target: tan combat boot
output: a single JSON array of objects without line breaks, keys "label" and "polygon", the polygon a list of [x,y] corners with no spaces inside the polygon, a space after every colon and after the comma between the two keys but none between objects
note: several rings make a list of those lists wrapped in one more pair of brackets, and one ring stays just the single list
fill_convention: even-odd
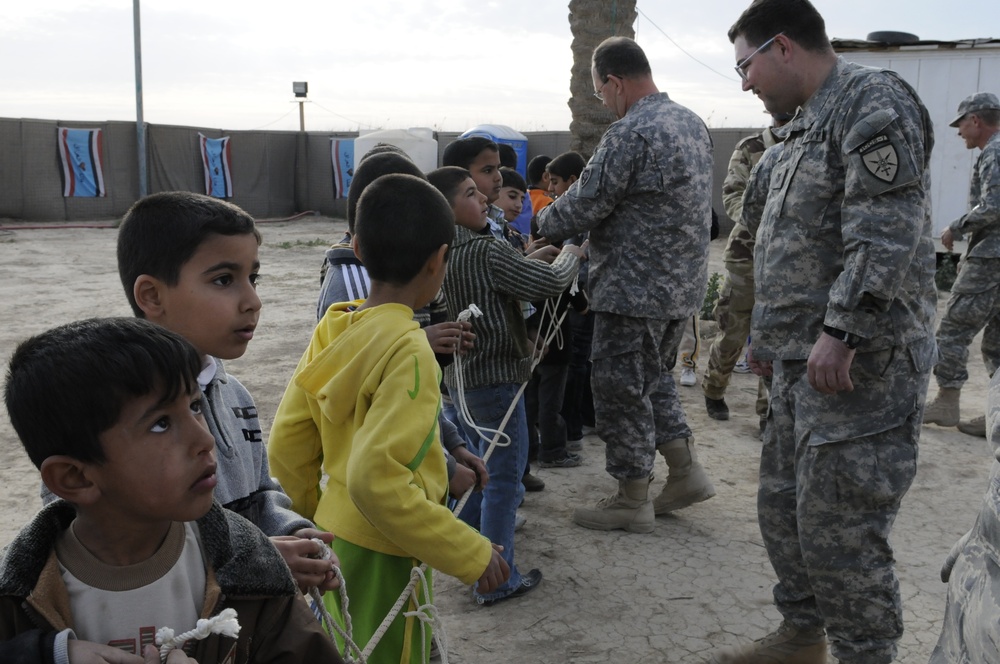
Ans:
[{"label": "tan combat boot", "polygon": [[987,438],[986,431],[986,426],[985,415],[981,415],[979,416],[967,421],[962,421],[958,423],[957,427],[959,431],[966,434],[983,438]]},{"label": "tan combat boot", "polygon": [[956,426],[960,419],[960,388],[945,388],[941,387],[935,398],[925,405],[923,424],[936,424],[946,427]]},{"label": "tan combat boot", "polygon": [[637,533],[648,533],[653,531],[655,522],[652,504],[648,498],[649,478],[641,479],[619,480],[618,490],[613,494],[601,500],[592,508],[577,508],[574,513],[574,522],[583,527],[600,530],[610,530],[621,529]]},{"label": "tan combat boot", "polygon": [[808,629],[798,629],[784,622],[777,630],[754,642],[744,646],[726,649],[714,654],[709,660],[710,664],[827,664],[827,642],[824,630],[820,628]]},{"label": "tan combat boot", "polygon": [[698,460],[692,437],[684,439],[676,439],[662,444],[657,448],[667,461],[668,469],[667,482],[660,494],[653,501],[654,514],[659,515],[686,507],[695,503],[707,500],[715,495],[715,490],[704,469]]}]

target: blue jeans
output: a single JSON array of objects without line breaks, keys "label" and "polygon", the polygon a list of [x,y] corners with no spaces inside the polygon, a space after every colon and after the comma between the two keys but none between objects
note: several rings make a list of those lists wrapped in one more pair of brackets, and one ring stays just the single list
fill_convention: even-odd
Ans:
[{"label": "blue jeans", "polygon": [[[476,593],[477,600],[495,600],[509,595],[521,585],[521,576],[514,562],[514,524],[516,510],[523,498],[524,490],[521,480],[527,463],[527,426],[523,395],[518,402],[504,430],[511,440],[510,446],[496,446],[486,464],[490,479],[483,493],[473,493],[463,511],[463,519],[470,523],[475,518],[468,518],[468,511],[475,508],[475,503],[480,502],[479,531],[492,542],[504,546],[502,556],[509,566],[511,572],[509,580],[492,593],[484,595]],[[520,387],[515,384],[499,384],[465,391],[465,399],[469,411],[478,427],[498,428]],[[479,444],[473,446],[483,458],[489,447],[489,441],[484,441],[463,421],[466,435]]]}]

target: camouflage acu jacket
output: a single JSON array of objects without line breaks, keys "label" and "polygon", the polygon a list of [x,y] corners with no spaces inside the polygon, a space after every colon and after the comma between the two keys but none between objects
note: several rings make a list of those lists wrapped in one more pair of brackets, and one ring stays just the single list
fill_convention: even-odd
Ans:
[{"label": "camouflage acu jacket", "polygon": [[756,302],[751,323],[756,359],[806,359],[825,324],[863,337],[858,353],[900,346],[933,334],[936,294],[933,281],[935,258],[929,211],[929,159],[934,137],[928,113],[911,87],[893,72],[862,67],[839,58],[835,69],[787,126],[789,132],[770,179],[770,189],[757,238],[755,257]]},{"label": "camouflage acu jacket", "polygon": [[590,266],[589,279],[592,310],[634,317],[666,319],[687,318],[702,305],[707,281],[707,261],[711,222],[712,142],[704,122],[690,110],[670,100],[664,92],[642,98],[631,107],[624,117],[610,126],[577,182],[563,195],[538,213],[539,233],[556,242],[590,229]]},{"label": "camouflage acu jacket", "polygon": [[969,234],[969,241],[967,255],[972,257],[991,258],[1000,257],[1000,131],[989,139],[978,158],[971,182],[969,200],[970,211],[949,226],[958,239]]}]

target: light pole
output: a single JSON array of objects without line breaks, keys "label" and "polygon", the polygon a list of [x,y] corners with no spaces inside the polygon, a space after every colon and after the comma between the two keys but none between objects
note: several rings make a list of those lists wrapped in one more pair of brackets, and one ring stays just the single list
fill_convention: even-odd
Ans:
[{"label": "light pole", "polygon": [[308,82],[293,82],[293,92],[296,98],[299,98],[300,131],[305,132],[304,119],[304,105],[308,90]]},{"label": "light pole", "polygon": [[148,192],[146,166],[146,138],[143,114],[142,75],[141,56],[140,7],[140,0],[133,0],[134,28],[135,83],[136,93],[136,116],[139,192],[140,198],[146,196]]}]

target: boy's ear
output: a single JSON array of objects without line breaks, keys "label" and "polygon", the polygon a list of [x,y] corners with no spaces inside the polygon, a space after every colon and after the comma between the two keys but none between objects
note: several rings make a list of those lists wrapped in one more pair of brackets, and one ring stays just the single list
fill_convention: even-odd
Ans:
[{"label": "boy's ear", "polygon": [[43,482],[49,489],[54,494],[65,500],[78,505],[85,505],[92,504],[100,495],[100,491],[97,486],[88,476],[88,464],[72,457],[61,455],[55,455],[46,458],[42,463],[40,470]]},{"label": "boy's ear", "polygon": [[359,246],[357,240],[357,235],[353,234],[351,237],[351,247],[356,258],[363,263],[362,259],[359,252]]},{"label": "boy's ear", "polygon": [[146,318],[154,321],[162,314],[164,306],[164,297],[165,284],[160,280],[150,275],[142,274],[137,277],[133,286],[133,296],[137,305],[144,313]]},{"label": "boy's ear", "polygon": [[429,275],[435,276],[445,269],[446,259],[449,247],[449,244],[444,244],[428,258],[426,265]]},{"label": "boy's ear", "polygon": [[579,179],[577,175],[573,175],[571,174],[567,180],[567,183],[570,185]]}]

